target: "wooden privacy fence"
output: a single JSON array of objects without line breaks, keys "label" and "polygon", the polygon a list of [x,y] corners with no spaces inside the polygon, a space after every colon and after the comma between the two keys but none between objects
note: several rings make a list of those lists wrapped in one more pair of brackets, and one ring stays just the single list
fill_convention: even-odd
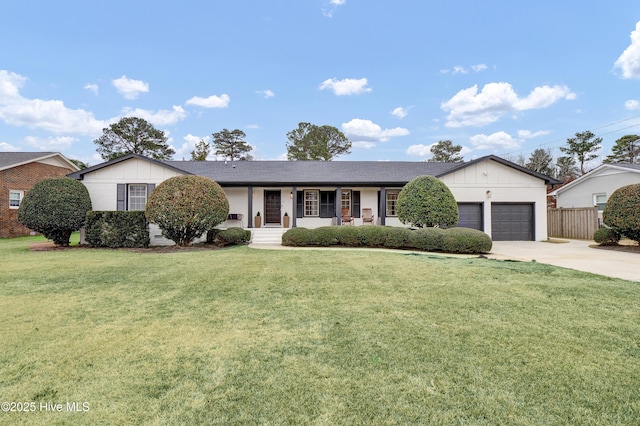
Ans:
[{"label": "wooden privacy fence", "polygon": [[598,211],[598,207],[591,207],[587,208],[551,208],[547,209],[547,213],[548,237],[579,239],[593,239],[595,231],[599,228]]}]

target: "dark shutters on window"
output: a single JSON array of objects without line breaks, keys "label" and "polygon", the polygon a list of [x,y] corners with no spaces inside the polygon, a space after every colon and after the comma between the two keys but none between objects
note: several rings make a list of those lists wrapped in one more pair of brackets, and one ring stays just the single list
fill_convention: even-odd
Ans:
[{"label": "dark shutters on window", "polygon": [[304,190],[299,190],[297,191],[296,210],[296,218],[303,218],[304,214]]},{"label": "dark shutters on window", "polygon": [[336,195],[335,191],[320,191],[320,218],[332,218],[336,216]]},{"label": "dark shutters on window", "polygon": [[351,215],[356,218],[360,218],[361,216],[361,208],[360,195],[360,191],[352,191],[352,211]]},{"label": "dark shutters on window", "polygon": [[126,191],[127,185],[125,184],[117,184],[117,210],[127,210],[126,199],[127,199],[126,195]]}]

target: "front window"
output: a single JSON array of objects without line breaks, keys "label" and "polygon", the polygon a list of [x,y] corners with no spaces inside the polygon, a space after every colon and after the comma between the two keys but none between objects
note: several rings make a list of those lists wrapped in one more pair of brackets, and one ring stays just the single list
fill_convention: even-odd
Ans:
[{"label": "front window", "polygon": [[10,209],[15,209],[19,208],[23,195],[23,191],[11,190],[9,192],[9,205]]},{"label": "front window", "polygon": [[129,201],[128,205],[130,210],[145,210],[146,203],[147,199],[147,184],[139,185],[131,184],[133,185],[129,185]]},{"label": "front window", "polygon": [[304,190],[304,216],[319,216],[319,191],[315,190]]},{"label": "front window", "polygon": [[397,201],[400,190],[387,190],[386,193],[386,216],[397,216]]},{"label": "front window", "polygon": [[344,190],[342,191],[341,202],[341,209],[348,209],[349,212],[351,212],[351,191],[349,190]]},{"label": "front window", "polygon": [[597,206],[599,211],[603,211],[607,201],[606,196],[606,194],[595,194],[594,197],[594,205]]}]

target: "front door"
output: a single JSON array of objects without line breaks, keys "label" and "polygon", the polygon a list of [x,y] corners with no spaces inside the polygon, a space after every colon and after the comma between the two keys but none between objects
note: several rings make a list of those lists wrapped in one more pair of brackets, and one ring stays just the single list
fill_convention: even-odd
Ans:
[{"label": "front door", "polygon": [[281,224],[281,191],[265,191],[265,224]]}]

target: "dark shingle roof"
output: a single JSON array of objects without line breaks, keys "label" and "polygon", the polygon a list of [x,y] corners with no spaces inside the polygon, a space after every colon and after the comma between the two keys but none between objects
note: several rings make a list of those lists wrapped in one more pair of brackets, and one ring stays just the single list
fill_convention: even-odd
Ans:
[{"label": "dark shingle roof", "polygon": [[441,177],[455,171],[486,160],[492,160],[543,180],[547,183],[560,183],[552,178],[530,170],[496,156],[490,155],[471,161],[462,163],[360,161],[233,161],[161,161],[148,158],[138,154],[130,154],[68,175],[73,178],[82,180],[84,175],[119,162],[135,158],[165,166],[184,173],[208,177],[223,186],[246,186],[250,185],[279,186],[290,185],[339,186],[343,185],[358,186],[402,186],[417,176],[426,175]]},{"label": "dark shingle roof", "polygon": [[611,165],[613,165],[631,169],[636,170],[640,170],[640,164],[621,163],[615,163]]},{"label": "dark shingle roof", "polygon": [[343,161],[239,161],[231,162],[217,161],[211,162],[189,161],[166,161],[165,163],[193,174],[207,177],[212,179],[224,186],[267,185],[321,185],[325,184],[334,185],[403,185],[417,176],[424,175],[431,175],[438,176],[457,166],[456,163],[406,162]]},{"label": "dark shingle roof", "polygon": [[56,154],[57,153],[51,152],[0,152],[0,170],[3,169],[9,168],[16,165],[29,162],[45,157]]}]

